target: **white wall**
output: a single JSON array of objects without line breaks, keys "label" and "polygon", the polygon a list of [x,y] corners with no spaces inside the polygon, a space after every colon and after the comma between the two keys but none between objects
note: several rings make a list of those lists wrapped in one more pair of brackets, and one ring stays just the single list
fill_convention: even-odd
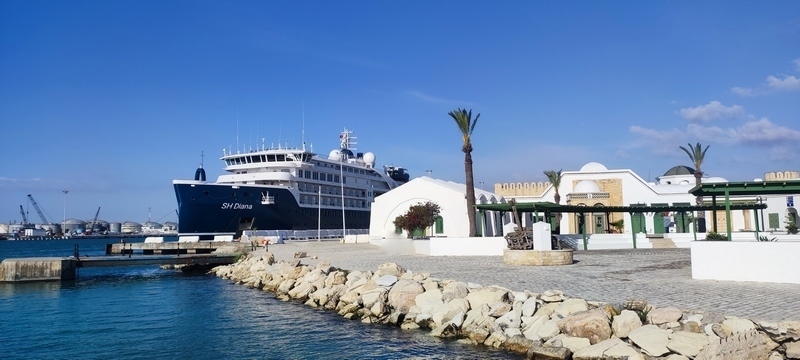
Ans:
[{"label": "white wall", "polygon": [[797,257],[800,252],[800,242],[756,242],[697,241],[691,243],[692,279],[709,280],[747,281],[800,284],[800,261],[797,261]]},{"label": "white wall", "polygon": [[504,249],[507,249],[507,241],[502,237],[477,237],[473,238],[466,237],[462,238],[433,238],[429,239],[429,256],[502,256]]}]

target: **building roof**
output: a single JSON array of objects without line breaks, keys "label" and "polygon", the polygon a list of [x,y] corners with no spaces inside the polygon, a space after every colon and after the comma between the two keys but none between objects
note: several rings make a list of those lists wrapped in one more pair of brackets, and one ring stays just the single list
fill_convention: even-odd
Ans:
[{"label": "building roof", "polygon": [[695,169],[682,165],[678,165],[671,168],[666,172],[665,172],[663,176],[667,176],[688,175],[692,175],[695,173]]},{"label": "building roof", "polygon": [[689,192],[695,196],[725,196],[726,192],[730,196],[740,196],[747,195],[751,196],[760,195],[768,195],[772,194],[779,195],[785,195],[800,194],[800,181],[794,180],[786,181],[762,181],[744,182],[704,183],[693,188]]}]

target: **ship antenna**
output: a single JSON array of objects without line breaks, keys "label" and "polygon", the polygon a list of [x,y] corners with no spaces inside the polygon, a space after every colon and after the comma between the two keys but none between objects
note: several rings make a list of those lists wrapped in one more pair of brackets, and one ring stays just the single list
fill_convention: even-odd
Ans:
[{"label": "ship antenna", "polygon": [[305,151],[304,129],[304,105],[305,104],[301,103],[302,115],[302,123],[301,134],[302,150]]},{"label": "ship antenna", "polygon": [[239,153],[239,112],[237,107],[236,118],[236,133],[237,153]]},{"label": "ship antenna", "polygon": [[203,168],[204,158],[204,153],[205,152],[201,151],[201,159],[200,168]]}]

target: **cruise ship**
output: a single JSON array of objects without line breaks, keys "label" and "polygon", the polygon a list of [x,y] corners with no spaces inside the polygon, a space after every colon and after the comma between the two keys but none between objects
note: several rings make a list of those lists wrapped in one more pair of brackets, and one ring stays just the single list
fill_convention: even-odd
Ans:
[{"label": "cruise ship", "polygon": [[249,152],[235,153],[224,150],[221,159],[225,164],[225,174],[219,176],[216,182],[207,182],[202,163],[195,173],[194,180],[172,180],[177,199],[179,220],[178,231],[180,236],[199,236],[201,240],[211,239],[217,235],[233,235],[236,239],[246,230],[368,229],[372,199],[410,180],[408,172],[403,167],[385,166],[381,172],[375,166],[376,157],[372,152],[354,153],[355,135],[345,128],[339,137],[340,146],[324,157],[307,150],[304,142],[301,148],[263,147]]}]

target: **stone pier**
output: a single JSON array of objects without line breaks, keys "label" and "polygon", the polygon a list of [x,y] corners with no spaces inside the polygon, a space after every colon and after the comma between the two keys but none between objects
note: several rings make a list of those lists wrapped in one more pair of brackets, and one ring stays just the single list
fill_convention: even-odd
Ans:
[{"label": "stone pier", "polygon": [[0,282],[15,282],[36,281],[71,280],[75,279],[76,271],[78,263],[74,258],[54,257],[43,257],[41,258],[9,259],[4,259],[0,265]]}]

